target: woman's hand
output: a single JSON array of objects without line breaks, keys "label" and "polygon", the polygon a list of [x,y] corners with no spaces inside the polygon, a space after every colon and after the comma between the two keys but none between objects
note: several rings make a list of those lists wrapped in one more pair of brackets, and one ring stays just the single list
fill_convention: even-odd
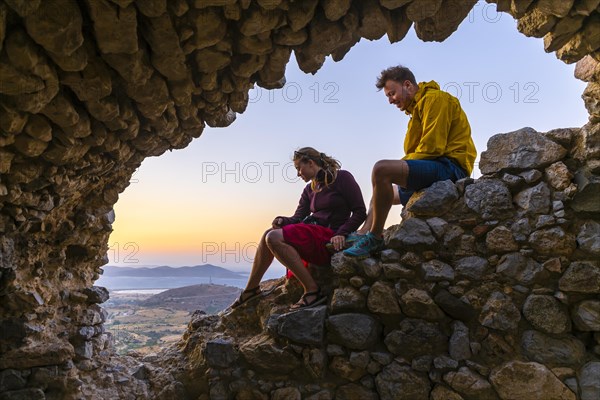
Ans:
[{"label": "woman's hand", "polygon": [[281,228],[281,226],[283,222],[283,218],[279,217],[278,217],[274,219],[272,223],[272,227],[273,229],[277,229]]},{"label": "woman's hand", "polygon": [[340,251],[344,248],[345,242],[345,236],[341,235],[336,235],[331,238],[330,241],[332,244],[335,251]]}]

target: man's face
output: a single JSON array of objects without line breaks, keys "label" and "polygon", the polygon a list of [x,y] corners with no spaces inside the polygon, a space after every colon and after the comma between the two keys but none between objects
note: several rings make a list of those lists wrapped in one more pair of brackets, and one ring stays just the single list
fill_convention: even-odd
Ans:
[{"label": "man's face", "polygon": [[405,111],[408,106],[412,101],[416,92],[416,90],[414,86],[411,82],[407,80],[402,83],[392,80],[388,80],[385,84],[383,89],[385,94],[388,99],[389,103],[394,105],[401,110]]}]

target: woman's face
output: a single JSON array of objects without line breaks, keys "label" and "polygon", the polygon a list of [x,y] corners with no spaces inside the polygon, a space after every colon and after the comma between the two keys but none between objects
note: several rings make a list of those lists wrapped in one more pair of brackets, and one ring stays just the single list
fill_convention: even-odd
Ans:
[{"label": "woman's face", "polygon": [[297,171],[297,175],[302,178],[306,182],[307,182],[314,178],[317,174],[320,168],[317,165],[313,160],[304,161],[300,160],[297,160],[293,162]]}]

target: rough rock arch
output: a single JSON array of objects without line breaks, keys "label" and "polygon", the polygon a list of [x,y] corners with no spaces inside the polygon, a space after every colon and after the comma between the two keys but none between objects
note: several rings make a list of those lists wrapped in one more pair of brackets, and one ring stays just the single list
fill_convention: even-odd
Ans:
[{"label": "rough rock arch", "polygon": [[[227,126],[248,106],[248,91],[255,83],[267,89],[285,85],[285,68],[293,50],[303,72],[316,72],[329,54],[337,62],[362,38],[372,40],[387,35],[391,42],[400,41],[413,24],[420,39],[442,41],[453,33],[477,0],[114,0],[0,0],[0,94],[0,228],[0,398],[94,398],[92,379],[106,378],[105,387],[111,386],[106,370],[111,355],[102,323],[106,315],[98,304],[107,299],[107,291],[92,286],[105,260],[113,216],[111,209],[144,157],[161,155],[165,150],[185,147],[206,126]],[[583,96],[591,118],[581,139],[583,148],[595,148],[600,123],[600,2],[596,0],[497,0],[498,9],[518,18],[518,29],[526,35],[543,38],[546,50],[569,64],[578,61],[576,76],[590,82]],[[580,196],[592,199],[598,194],[598,154],[591,152],[578,178]],[[142,382],[124,382],[120,393],[144,391]],[[599,210],[586,202],[581,211],[597,219]],[[187,381],[185,389],[175,385],[173,392],[190,390],[194,385]]]}]

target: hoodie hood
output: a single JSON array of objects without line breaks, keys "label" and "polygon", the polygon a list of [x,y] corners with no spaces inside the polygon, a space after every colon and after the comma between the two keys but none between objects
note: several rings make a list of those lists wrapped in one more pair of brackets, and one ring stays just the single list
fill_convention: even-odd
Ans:
[{"label": "hoodie hood", "polygon": [[407,108],[405,112],[407,115],[411,115],[416,105],[423,97],[427,91],[432,89],[435,90],[440,90],[440,87],[438,83],[432,80],[428,82],[420,82],[418,85],[419,88],[412,101]]}]

